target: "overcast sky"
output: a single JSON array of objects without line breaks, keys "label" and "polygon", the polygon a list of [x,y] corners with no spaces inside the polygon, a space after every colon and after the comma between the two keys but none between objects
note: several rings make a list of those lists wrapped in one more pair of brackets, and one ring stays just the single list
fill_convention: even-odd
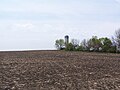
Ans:
[{"label": "overcast sky", "polygon": [[60,38],[64,38],[65,35],[69,35],[71,39],[73,38],[81,40],[85,38],[89,38],[94,35],[96,35],[99,37],[110,37],[114,35],[115,30],[117,30],[120,26],[120,0],[0,0],[0,50],[16,50],[39,49],[55,49],[54,44],[55,40]]}]

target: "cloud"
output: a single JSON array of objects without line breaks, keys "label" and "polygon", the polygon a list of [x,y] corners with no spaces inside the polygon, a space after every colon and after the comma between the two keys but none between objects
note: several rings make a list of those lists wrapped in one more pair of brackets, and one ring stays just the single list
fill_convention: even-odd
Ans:
[{"label": "cloud", "polygon": [[86,1],[80,0],[76,0],[74,1],[70,0],[68,3],[68,0],[66,1],[61,0],[61,1],[52,0],[52,1],[47,0],[45,1],[39,0],[41,1],[35,0],[36,1],[29,0],[31,1],[25,0],[18,0],[17,2],[14,0],[10,1],[12,2],[9,1],[9,3],[5,2],[1,3],[0,6],[0,19],[4,19],[19,20],[36,20],[41,21],[39,20],[46,21],[51,20],[49,21],[55,20],[72,21],[70,22],[81,20],[79,21],[83,21],[102,20],[111,20],[116,19],[117,21],[116,17],[119,17],[119,10],[120,8],[116,7],[114,3],[110,3],[110,1],[107,1],[107,0],[103,2],[102,0],[100,1],[94,1],[96,0],[91,1],[85,0]]},{"label": "cloud", "polygon": [[120,14],[119,9],[120,11],[120,6],[117,6],[115,2],[116,1],[112,2],[112,0],[97,0],[99,1],[93,0],[91,1],[89,0],[41,0],[2,0],[4,1],[0,1],[0,40],[3,45],[0,49],[5,48],[28,48],[26,47],[33,48],[45,48],[49,47],[50,48],[54,48],[54,41],[59,38],[64,38],[65,35],[69,35],[71,39],[74,38],[81,40],[85,38],[89,38],[93,35],[96,35],[100,37],[105,36],[111,37],[111,35],[113,35],[115,30],[119,28],[120,24]]},{"label": "cloud", "polygon": [[25,23],[27,24],[14,24],[15,27],[20,28],[30,29],[34,27],[34,25],[30,23]]},{"label": "cloud", "polygon": [[115,0],[116,2],[120,4],[120,0]]},{"label": "cloud", "polygon": [[73,14],[73,12],[75,13],[77,12],[86,13],[86,14],[91,13],[92,10],[92,12],[97,9],[93,7],[96,7],[101,6],[97,3],[89,3],[81,1],[81,0],[79,1],[75,0],[77,1],[72,2],[74,1],[70,1],[65,3],[64,1],[64,4],[62,0],[60,4],[60,2],[55,2],[57,3],[53,2],[51,4],[48,0],[49,3],[45,2],[46,3],[39,3],[41,2],[37,3],[37,1],[35,4],[35,1],[33,2],[34,1],[30,2],[26,2],[25,4],[25,0],[23,4],[23,1],[22,1],[18,3],[14,3],[8,4],[9,3],[5,4],[4,2],[4,4],[0,6],[1,7],[0,9],[1,11],[16,12],[30,12],[35,13],[33,12],[46,13],[63,14],[65,13],[72,14]]}]

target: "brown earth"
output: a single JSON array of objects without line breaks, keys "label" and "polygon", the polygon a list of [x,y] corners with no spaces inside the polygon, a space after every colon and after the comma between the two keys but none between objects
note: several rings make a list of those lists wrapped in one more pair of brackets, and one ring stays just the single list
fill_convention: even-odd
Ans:
[{"label": "brown earth", "polygon": [[120,90],[120,54],[100,53],[95,53],[79,52],[75,52],[55,51],[26,51],[22,52],[0,52],[0,90]]}]

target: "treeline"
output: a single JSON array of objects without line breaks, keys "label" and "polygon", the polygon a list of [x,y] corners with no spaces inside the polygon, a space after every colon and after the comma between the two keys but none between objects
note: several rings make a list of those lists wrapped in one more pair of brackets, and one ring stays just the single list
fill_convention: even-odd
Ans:
[{"label": "treeline", "polygon": [[115,34],[111,39],[107,37],[98,38],[97,36],[93,36],[89,39],[85,39],[81,41],[83,42],[78,42],[80,41],[76,39],[72,39],[71,42],[67,42],[63,39],[60,39],[56,40],[55,45],[58,50],[74,51],[83,51],[98,52],[109,52],[114,53],[118,52],[116,53],[120,52],[120,29],[116,31],[115,30]]}]

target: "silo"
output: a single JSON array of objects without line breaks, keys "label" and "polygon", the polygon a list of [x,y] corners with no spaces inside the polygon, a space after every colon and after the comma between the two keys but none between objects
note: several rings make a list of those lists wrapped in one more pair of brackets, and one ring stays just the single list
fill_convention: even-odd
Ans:
[{"label": "silo", "polygon": [[69,42],[69,36],[67,34],[65,37],[65,44],[66,46]]}]

